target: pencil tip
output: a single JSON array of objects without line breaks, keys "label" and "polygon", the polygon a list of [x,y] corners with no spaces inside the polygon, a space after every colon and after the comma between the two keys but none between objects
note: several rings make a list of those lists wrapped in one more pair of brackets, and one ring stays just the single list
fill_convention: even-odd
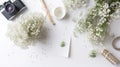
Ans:
[{"label": "pencil tip", "polygon": [[54,22],[53,25],[56,25]]}]

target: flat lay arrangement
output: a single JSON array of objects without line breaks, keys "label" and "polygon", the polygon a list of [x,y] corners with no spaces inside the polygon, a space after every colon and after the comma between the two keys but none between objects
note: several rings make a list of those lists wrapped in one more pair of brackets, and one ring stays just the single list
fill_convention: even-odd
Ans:
[{"label": "flat lay arrangement", "polygon": [[[0,24],[0,32],[1,30],[0,37],[0,46],[1,44],[0,53],[2,54],[0,57],[1,61],[0,65],[3,67],[9,67],[7,66],[14,67],[34,67],[32,66],[39,67],[53,67],[57,66],[59,67],[63,66],[64,67],[69,67],[67,66],[74,67],[72,66],[78,67],[82,66],[87,67],[91,66],[94,67],[98,66],[108,67],[106,66],[113,67],[120,67],[120,58],[119,54],[120,49],[119,44],[120,39],[119,28],[118,24],[120,20],[119,21],[120,15],[120,0],[57,0],[59,1],[51,0],[52,1],[46,0],[35,0],[37,1],[29,0],[9,0],[4,1],[6,0],[0,2],[0,12],[1,10],[0,19],[1,23]],[[114,26],[115,22],[118,26]],[[116,32],[113,31],[117,31],[117,36],[116,33]],[[113,29],[116,28],[117,27],[117,29]],[[81,58],[79,59],[76,58]]]}]

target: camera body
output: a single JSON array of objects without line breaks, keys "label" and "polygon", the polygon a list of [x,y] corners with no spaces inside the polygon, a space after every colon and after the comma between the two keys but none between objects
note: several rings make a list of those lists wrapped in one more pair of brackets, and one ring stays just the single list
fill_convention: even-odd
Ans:
[{"label": "camera body", "polygon": [[6,2],[2,5],[1,6],[1,13],[9,20],[13,19],[16,15],[17,14],[25,9],[26,7],[22,1],[20,0],[16,0],[13,2],[11,2],[10,0]]}]

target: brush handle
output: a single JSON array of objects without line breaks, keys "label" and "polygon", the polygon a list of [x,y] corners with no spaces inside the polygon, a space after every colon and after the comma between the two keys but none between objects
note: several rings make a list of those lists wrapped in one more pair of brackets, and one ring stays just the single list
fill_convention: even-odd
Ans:
[{"label": "brush handle", "polygon": [[42,0],[42,3],[44,7],[49,18],[52,24],[55,25],[54,21],[50,13],[44,0]]}]

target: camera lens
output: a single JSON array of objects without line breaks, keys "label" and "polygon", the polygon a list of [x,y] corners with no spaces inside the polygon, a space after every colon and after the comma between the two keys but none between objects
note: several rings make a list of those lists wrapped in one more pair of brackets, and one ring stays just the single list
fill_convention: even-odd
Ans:
[{"label": "camera lens", "polygon": [[13,7],[10,5],[9,4],[6,8],[8,12],[9,12],[13,11]]},{"label": "camera lens", "polygon": [[6,11],[11,14],[12,13],[14,12],[15,8],[16,7],[12,4],[7,4],[5,8]]}]

